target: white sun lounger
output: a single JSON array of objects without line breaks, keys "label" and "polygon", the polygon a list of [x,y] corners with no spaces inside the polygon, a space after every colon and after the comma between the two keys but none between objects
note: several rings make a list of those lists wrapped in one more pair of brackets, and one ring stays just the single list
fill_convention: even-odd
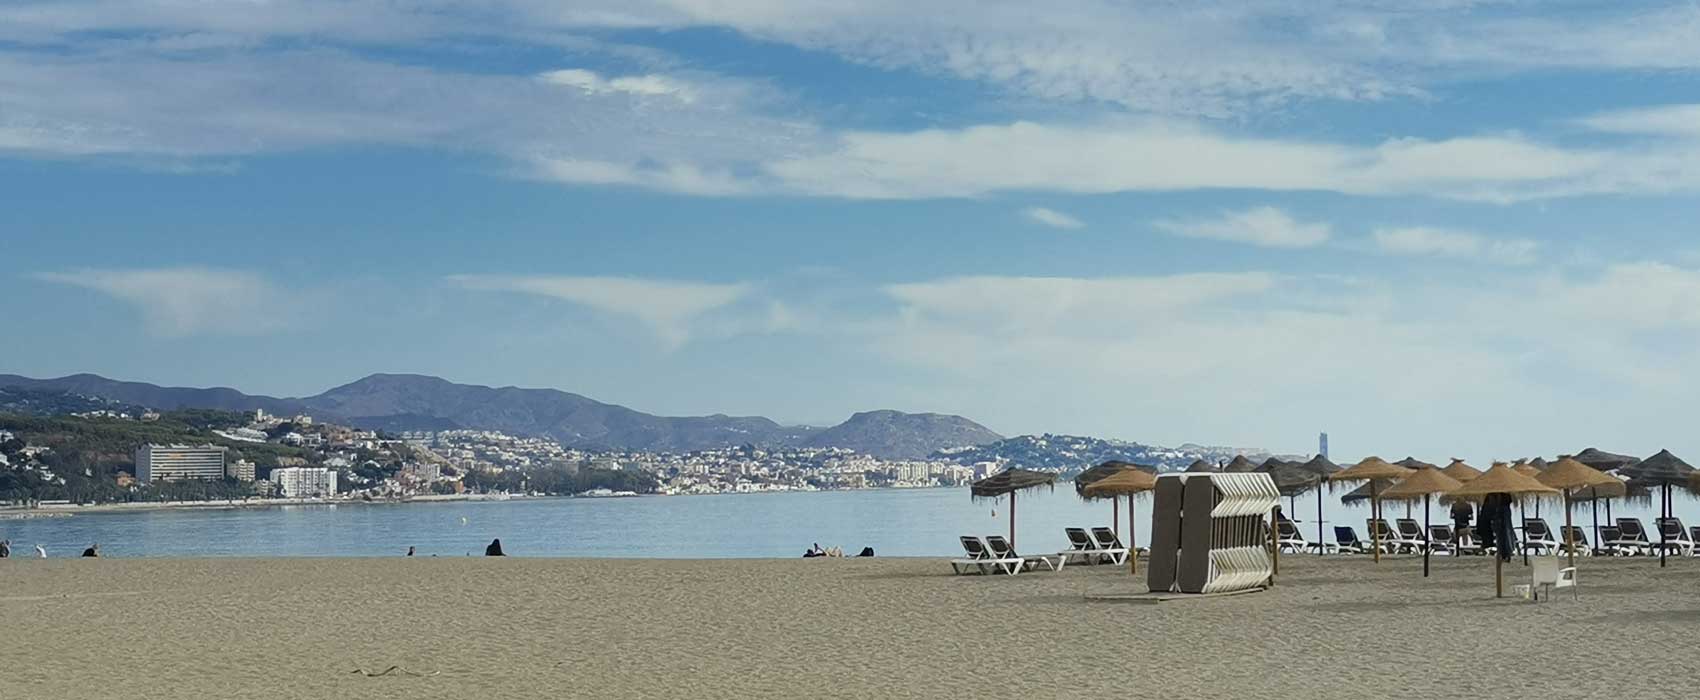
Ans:
[{"label": "white sun lounger", "polygon": [[1108,528],[1102,527],[1094,527],[1092,531],[1093,538],[1098,546],[1098,550],[1108,558],[1113,564],[1121,564],[1125,562],[1131,550],[1123,545],[1115,533]]},{"label": "white sun lounger", "polygon": [[981,574],[1004,573],[1012,576],[1021,570],[1024,562],[1019,558],[1001,558],[995,557],[985,543],[979,537],[963,536],[959,538],[967,556],[950,561],[953,571],[956,575],[975,573]]},{"label": "white sun lounger", "polygon": [[1004,537],[998,535],[986,536],[986,543],[993,557],[1001,561],[1013,560],[1024,563],[1026,569],[1036,569],[1040,564],[1054,571],[1060,571],[1066,564],[1066,558],[1059,556],[1030,556],[1024,557],[1016,553]]}]

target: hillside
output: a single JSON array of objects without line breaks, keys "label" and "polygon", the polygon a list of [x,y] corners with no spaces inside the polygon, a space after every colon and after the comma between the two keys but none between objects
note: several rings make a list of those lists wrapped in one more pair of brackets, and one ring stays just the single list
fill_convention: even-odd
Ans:
[{"label": "hillside", "polygon": [[909,414],[891,410],[880,410],[855,414],[842,424],[814,433],[802,441],[802,445],[812,447],[843,447],[867,454],[893,459],[922,459],[939,450],[986,444],[1000,440],[1002,436],[970,420],[959,416],[931,413]]},{"label": "hillside", "polygon": [[975,444],[1000,437],[971,421],[955,416],[877,411],[857,415],[839,426],[823,429],[781,425],[767,418],[718,415],[687,417],[657,416],[554,389],[497,388],[453,383],[433,376],[378,373],[306,398],[278,398],[246,394],[229,388],[203,389],[162,387],[146,383],[116,381],[88,373],[44,380],[0,374],[0,387],[15,386],[41,391],[61,391],[161,409],[212,408],[227,410],[261,410],[284,415],[299,413],[353,426],[398,431],[461,428],[496,430],[518,435],[550,437],[575,448],[680,452],[750,444],[784,446],[846,447],[879,457],[920,457],[938,449]]},{"label": "hillside", "polygon": [[1270,455],[1261,450],[1186,444],[1179,448],[1168,448],[1123,441],[1077,436],[1044,434],[1019,436],[968,449],[949,449],[937,452],[935,456],[966,464],[990,461],[1028,468],[1071,470],[1081,469],[1110,460],[1117,460],[1156,466],[1166,471],[1179,471],[1199,458],[1212,463],[1229,460],[1241,454],[1254,461],[1261,461]]}]

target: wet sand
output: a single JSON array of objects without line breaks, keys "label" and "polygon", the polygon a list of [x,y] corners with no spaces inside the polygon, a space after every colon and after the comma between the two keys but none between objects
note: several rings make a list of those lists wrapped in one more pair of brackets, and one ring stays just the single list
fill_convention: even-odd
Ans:
[{"label": "wet sand", "polygon": [[[1434,577],[1422,580],[1420,559],[1286,557],[1278,587],[1251,595],[1150,605],[1086,600],[1086,594],[1135,593],[1144,588],[1118,567],[1080,567],[1008,577],[951,577],[944,559],[696,561],[483,558],[194,560],[0,560],[0,698],[161,698],[786,697],[1145,697],[1468,698],[1692,697],[1700,678],[1700,561],[1581,560],[1581,597],[1538,604],[1494,599],[1489,559],[1436,560]],[[1506,568],[1508,584],[1528,578],[1520,560]]]}]

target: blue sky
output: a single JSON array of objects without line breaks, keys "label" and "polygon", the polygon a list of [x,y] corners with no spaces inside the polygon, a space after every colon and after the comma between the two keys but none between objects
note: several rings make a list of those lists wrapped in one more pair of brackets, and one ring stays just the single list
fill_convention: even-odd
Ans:
[{"label": "blue sky", "polygon": [[126,379],[302,396],[378,371],[422,372],[482,384],[556,387],[662,414],[734,413],[826,424],[871,407],[963,413],[1007,434],[1053,431],[1172,443],[1196,441],[1304,452],[1327,429],[1338,454],[1487,459],[1601,446],[1627,452],[1700,451],[1688,423],[1700,364],[1700,9],[1691,3],[1362,2],[941,3],[761,1],[237,2],[25,0],[0,6],[0,283],[9,329],[0,370],[42,376],[88,371]]}]

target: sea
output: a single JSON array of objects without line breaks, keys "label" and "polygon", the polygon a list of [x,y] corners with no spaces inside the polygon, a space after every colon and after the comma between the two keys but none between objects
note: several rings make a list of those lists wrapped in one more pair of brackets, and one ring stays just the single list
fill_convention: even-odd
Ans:
[{"label": "sea", "polygon": [[[947,556],[960,553],[959,535],[1009,534],[1010,499],[974,500],[965,487],[606,498],[519,498],[503,501],[364,503],[77,513],[68,517],[10,519],[14,512],[0,512],[0,539],[12,540],[14,556],[33,556],[36,543],[44,546],[52,557],[74,556],[94,542],[107,557],[346,557],[400,556],[411,546],[419,556],[480,556],[490,540],[499,538],[510,556],[634,558],[795,558],[816,544],[854,554],[870,546],[877,556]],[[1082,501],[1070,485],[1021,492],[1015,504],[1017,549],[1027,554],[1054,552],[1066,547],[1065,527],[1111,526],[1113,507],[1109,501]],[[1365,538],[1368,506],[1345,506],[1325,493],[1323,525],[1350,524]],[[1308,538],[1315,539],[1317,498],[1308,494],[1283,503]],[[1149,542],[1150,499],[1135,499],[1135,539],[1142,547]],[[1641,517],[1651,529],[1656,506],[1615,503],[1613,515]],[[1675,497],[1677,515],[1700,526],[1700,504],[1685,494]],[[1127,499],[1120,500],[1115,528],[1127,539]],[[1588,529],[1592,524],[1590,507],[1579,504],[1573,514],[1576,524]],[[1549,504],[1541,514],[1555,527],[1563,522],[1562,509]],[[1430,513],[1434,524],[1448,522],[1447,509],[1436,505]],[[1406,516],[1403,504],[1385,504],[1386,518]],[[1409,513],[1420,522],[1423,516],[1420,502]]]}]

